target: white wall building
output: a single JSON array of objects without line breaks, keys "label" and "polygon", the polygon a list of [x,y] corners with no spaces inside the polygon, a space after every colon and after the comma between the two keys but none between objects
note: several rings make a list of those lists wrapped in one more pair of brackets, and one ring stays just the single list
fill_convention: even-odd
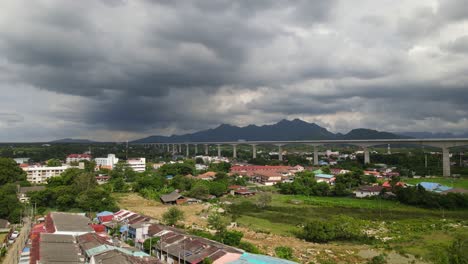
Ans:
[{"label": "white wall building", "polygon": [[58,167],[51,167],[32,165],[34,166],[22,167],[22,168],[27,174],[27,181],[31,182],[36,184],[47,183],[47,179],[53,177],[59,176],[67,169],[71,167],[67,165],[63,165]]},{"label": "white wall building", "polygon": [[131,168],[136,172],[144,172],[146,169],[146,159],[144,158],[133,158],[135,159],[130,159],[126,161],[127,165]]},{"label": "white wall building", "polygon": [[87,154],[69,154],[66,159],[66,163],[69,164],[73,162],[79,162],[83,160],[86,160],[91,161],[91,155]]},{"label": "white wall building", "polygon": [[95,158],[96,165],[99,167],[101,167],[109,169],[113,169],[114,165],[117,164],[119,159],[117,158],[116,158],[115,154],[108,154],[107,158]]}]

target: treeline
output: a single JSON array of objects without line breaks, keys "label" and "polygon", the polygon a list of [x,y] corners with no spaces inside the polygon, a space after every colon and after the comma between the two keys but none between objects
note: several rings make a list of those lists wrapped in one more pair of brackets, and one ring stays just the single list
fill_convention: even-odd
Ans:
[{"label": "treeline", "polygon": [[131,183],[133,191],[140,193],[144,197],[150,199],[158,200],[161,195],[169,193],[175,190],[178,190],[187,196],[199,199],[206,199],[211,195],[218,197],[226,193],[229,185],[246,185],[246,180],[240,177],[228,177],[227,174],[230,168],[230,163],[224,163],[210,164],[209,171],[214,171],[216,174],[214,180],[201,180],[188,176],[196,174],[194,163],[191,159],[182,163],[166,164],[154,172],[150,171],[138,175],[134,183]]},{"label": "treeline", "polygon": [[94,174],[77,169],[67,169],[61,176],[48,179],[48,183],[45,190],[30,193],[30,202],[36,205],[39,213],[43,213],[48,208],[57,209],[61,211],[67,211],[75,209],[78,209],[82,211],[93,211],[93,212],[106,210],[111,211],[117,211],[118,207],[114,199],[111,197],[109,192],[97,184]]},{"label": "treeline", "polygon": [[426,191],[422,186],[418,185],[414,187],[400,188],[395,188],[397,196],[398,201],[405,204],[432,209],[464,209],[468,208],[468,194],[454,193],[441,194],[437,193],[428,191]]},{"label": "treeline", "polygon": [[378,182],[374,176],[364,175],[362,170],[355,170],[345,174],[335,176],[335,183],[332,187],[325,182],[316,182],[314,173],[310,171],[297,172],[293,182],[289,183],[278,183],[279,192],[283,194],[288,194],[312,196],[346,196],[352,194],[352,189],[361,185],[374,183]]},{"label": "treeline", "polygon": [[19,222],[21,214],[23,213],[24,207],[22,203],[20,203],[17,197],[17,184],[22,185],[28,185],[28,182],[26,182],[26,173],[17,165],[15,161],[9,158],[0,158],[0,218],[4,218],[13,223]]}]

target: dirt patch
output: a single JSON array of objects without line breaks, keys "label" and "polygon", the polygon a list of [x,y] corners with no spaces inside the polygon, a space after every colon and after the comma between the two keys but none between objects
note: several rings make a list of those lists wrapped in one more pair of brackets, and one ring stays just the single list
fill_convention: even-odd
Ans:
[{"label": "dirt patch", "polygon": [[[120,208],[128,210],[148,216],[149,216],[155,219],[162,220],[162,216],[172,205],[164,205],[159,202],[146,199],[134,193],[126,195],[117,198],[117,202]],[[184,212],[185,218],[186,219],[182,222],[186,225],[190,225],[195,224],[201,226],[206,226],[206,220],[199,216],[202,215],[202,211],[206,209],[206,205],[200,204],[193,204],[191,205],[182,205],[177,207]]]}]

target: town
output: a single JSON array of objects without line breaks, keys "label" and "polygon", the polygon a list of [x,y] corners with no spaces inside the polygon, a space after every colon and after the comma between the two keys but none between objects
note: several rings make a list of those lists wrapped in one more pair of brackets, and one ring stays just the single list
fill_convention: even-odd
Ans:
[{"label": "town", "polygon": [[[294,146],[283,148],[281,155],[270,148],[258,146],[254,158],[248,158],[249,149],[240,147],[235,154],[229,151],[229,147],[214,146],[203,149],[183,150],[181,144],[172,144],[171,148],[151,145],[109,145],[67,145],[72,149],[83,149],[83,153],[72,153],[41,161],[27,157],[1,158],[2,169],[17,175],[8,181],[16,195],[18,207],[9,210],[1,221],[4,234],[2,253],[5,259],[16,260],[20,263],[68,262],[85,263],[98,263],[108,259],[125,263],[289,263],[297,262],[378,259],[387,254],[384,250],[374,251],[369,255],[362,254],[363,250],[346,249],[346,257],[337,255],[329,249],[313,252],[283,243],[272,246],[245,235],[272,233],[271,238],[278,237],[290,238],[293,230],[304,243],[319,243],[346,240],[376,240],[388,246],[396,239],[379,231],[365,231],[368,221],[343,212],[324,222],[312,219],[305,220],[294,213],[283,217],[295,217],[303,227],[302,231],[295,226],[288,231],[275,230],[283,220],[266,218],[260,214],[281,205],[292,210],[302,208],[309,211],[313,207],[340,207],[353,211],[355,202],[358,207],[369,206],[382,219],[407,207],[426,208],[427,213],[444,208],[443,218],[453,214],[453,220],[445,224],[463,227],[465,223],[460,221],[468,204],[468,181],[463,176],[445,177],[434,175],[416,175],[416,171],[405,170],[397,164],[363,162],[364,154],[362,150],[347,147],[321,148],[311,152]],[[333,222],[346,215],[358,230],[329,231],[336,235],[328,238],[310,229],[310,225],[327,227],[326,222]],[[404,149],[391,150],[389,145],[370,151],[371,157],[380,161],[399,154]],[[33,147],[46,157],[62,144],[44,144]],[[117,153],[95,156],[91,149],[104,150],[117,147]],[[460,172],[467,162],[460,155],[460,161],[451,163]],[[424,257],[412,255],[407,261],[423,261]],[[423,154],[433,156],[440,155],[436,151]],[[25,146],[15,146],[19,154]],[[133,198],[137,204],[128,204]],[[7,192],[8,185],[1,187]],[[63,250],[68,254],[57,254]],[[410,148],[404,151],[416,151]]]}]

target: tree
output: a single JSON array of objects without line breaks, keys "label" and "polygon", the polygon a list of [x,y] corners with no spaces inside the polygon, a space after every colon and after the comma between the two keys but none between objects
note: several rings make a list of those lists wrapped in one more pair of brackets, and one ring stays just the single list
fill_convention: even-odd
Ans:
[{"label": "tree", "polygon": [[7,183],[13,183],[13,182],[26,180],[26,172],[22,170],[14,160],[9,158],[0,158],[0,185],[3,185]]},{"label": "tree", "polygon": [[209,194],[209,188],[207,185],[207,183],[199,181],[193,186],[189,194],[192,197],[199,199],[205,199]]},{"label": "tree", "polygon": [[77,176],[74,180],[74,185],[80,193],[82,191],[87,191],[97,186],[97,182],[95,178],[94,174],[90,173],[82,173],[78,175]]},{"label": "tree", "polygon": [[271,194],[266,192],[263,192],[259,194],[257,199],[256,202],[257,207],[261,208],[262,209],[266,207],[272,202],[272,198]]},{"label": "tree", "polygon": [[203,158],[199,157],[198,156],[195,160],[195,163],[198,164],[204,164],[204,162]]},{"label": "tree", "polygon": [[467,264],[468,262],[468,237],[460,235],[459,234],[449,247],[448,249],[449,261],[450,264]]},{"label": "tree", "polygon": [[176,207],[170,207],[168,211],[163,214],[163,220],[167,225],[174,226],[178,222],[183,220],[184,219],[184,215],[183,211],[182,211]]},{"label": "tree", "polygon": [[225,231],[219,235],[220,239],[221,242],[227,245],[234,246],[236,247],[240,245],[242,237],[243,237],[243,233],[238,231]]},{"label": "tree", "polygon": [[218,197],[223,195],[224,194],[228,191],[228,186],[226,183],[215,181],[213,181],[209,183],[209,193]]},{"label": "tree", "polygon": [[149,252],[151,248],[155,246],[159,242],[160,238],[158,237],[151,237],[153,238],[149,238],[144,241],[143,246],[144,250],[147,252]]},{"label": "tree", "polygon": [[56,159],[51,159],[47,161],[47,167],[58,167],[62,165],[62,162],[60,160]]},{"label": "tree", "polygon": [[209,168],[210,171],[221,172],[228,173],[230,171],[231,165],[230,163],[226,162],[221,162],[217,163],[210,163]]},{"label": "tree", "polygon": [[227,218],[225,217],[224,217],[218,213],[213,213],[208,216],[208,226],[213,229],[217,231],[218,234],[222,233],[226,231],[226,228],[229,222]]},{"label": "tree", "polygon": [[293,260],[293,252],[292,248],[285,246],[280,246],[275,248],[275,252],[277,257],[289,260]]},{"label": "tree", "polygon": [[327,242],[334,239],[335,238],[334,227],[329,223],[328,222],[315,219],[305,225],[303,229],[302,238],[306,240],[307,241],[323,243],[323,242]]}]

